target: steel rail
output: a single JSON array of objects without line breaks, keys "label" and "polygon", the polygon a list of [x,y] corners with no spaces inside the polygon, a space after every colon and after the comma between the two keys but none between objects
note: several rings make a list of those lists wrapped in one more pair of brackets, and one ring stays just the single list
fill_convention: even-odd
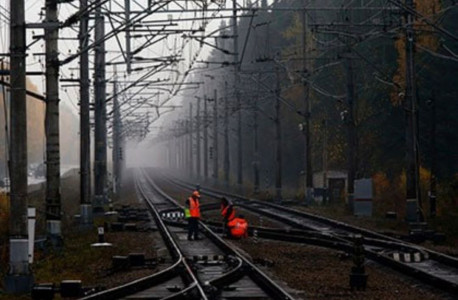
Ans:
[{"label": "steel rail", "polygon": [[[279,212],[285,212],[298,217],[305,218],[339,229],[356,234],[360,234],[364,236],[365,245],[370,245],[393,249],[398,249],[402,251],[417,251],[421,253],[426,253],[428,258],[451,268],[458,268],[458,259],[426,248],[422,247],[369,230],[313,214],[300,211],[275,204],[248,198],[235,194],[208,188],[201,187],[201,194],[217,198],[224,196],[237,200],[233,203],[248,209],[270,217],[275,216],[275,219],[280,221],[281,217],[273,212],[268,212],[250,207],[247,203],[255,204],[258,206],[268,207]],[[405,263],[393,259],[370,249],[365,249],[366,256],[375,261],[388,266],[402,273],[422,281],[430,285],[454,294],[458,294],[458,284],[433,274],[422,269],[416,268]],[[194,189],[193,185],[182,180],[168,178],[172,183],[190,189]],[[292,226],[304,229],[311,229],[308,226],[285,218],[285,222]],[[332,237],[338,238],[339,234]],[[343,240],[350,241],[344,238]]]},{"label": "steel rail", "polygon": [[[177,299],[177,296],[184,295],[193,288],[197,289],[199,299],[207,300],[207,298],[204,291],[196,277],[192,271],[183,254],[178,244],[176,243],[167,227],[164,223],[161,217],[159,212],[150,198],[147,196],[143,186],[139,184],[137,176],[136,179],[136,184],[140,191],[143,198],[148,205],[153,214],[154,218],[163,238],[172,254],[177,256],[179,260],[186,270],[185,277],[185,278],[189,276],[191,281],[190,286],[186,289],[164,299]],[[145,178],[148,175],[142,170],[141,170]]]},{"label": "steel rail", "polygon": [[[200,226],[205,235],[222,250],[227,254],[238,258],[242,260],[245,273],[260,287],[270,296],[274,299],[282,300],[295,299],[290,295],[275,282],[240,253],[238,250],[231,246],[209,228],[206,224],[201,221],[199,221]],[[168,201],[175,204],[178,209],[183,209],[183,207],[175,200],[158,187],[156,183],[146,173],[146,177],[151,186]],[[225,282],[222,279],[215,282],[219,285],[224,285]],[[231,274],[226,274],[226,278],[230,278],[232,279],[237,278],[236,276],[232,277]]]},{"label": "steel rail", "polygon": [[160,217],[158,211],[151,203],[141,185],[139,185],[136,173],[135,188],[138,196],[143,198],[149,207],[153,217],[170,253],[176,261],[170,267],[151,275],[131,282],[108,290],[99,292],[82,298],[84,300],[106,300],[117,299],[128,296],[155,286],[158,286],[173,278],[180,276],[184,282],[188,281],[189,285],[182,290],[168,296],[162,299],[188,299],[193,296],[193,292],[197,289],[199,299],[207,300],[206,296],[195,277],[176,243]]}]

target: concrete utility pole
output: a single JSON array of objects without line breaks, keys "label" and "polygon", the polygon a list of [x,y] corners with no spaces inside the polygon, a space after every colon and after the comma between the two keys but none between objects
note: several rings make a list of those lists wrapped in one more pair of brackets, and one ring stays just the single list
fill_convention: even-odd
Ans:
[{"label": "concrete utility pole", "polygon": [[181,139],[181,152],[182,156],[180,170],[183,171],[187,169],[188,165],[188,160],[187,162],[188,156],[187,138],[186,131],[186,126],[185,128],[186,121],[181,121],[180,124],[182,134]]},{"label": "concrete utility pole", "polygon": [[435,94],[433,89],[432,99],[430,101],[430,108],[431,112],[430,121],[430,139],[431,137],[430,146],[431,172],[430,183],[429,199],[430,209],[430,217],[436,217],[436,200],[437,186],[436,175],[437,163],[436,159],[437,155],[436,142],[436,118],[437,120],[436,111],[436,99]]},{"label": "concrete utility pole", "polygon": [[172,148],[172,144],[171,140],[168,140],[166,143],[166,150],[167,148],[166,155],[166,160],[167,164],[166,165],[168,169],[172,169],[173,167],[173,161]]},{"label": "concrete utility pole", "polygon": [[239,69],[238,42],[238,33],[237,10],[237,1],[233,0],[233,15],[232,22],[234,38],[233,42],[234,64],[234,90],[236,98],[237,122],[237,180],[237,184],[241,187],[243,180],[243,167],[242,130],[242,118],[241,97],[239,89]]},{"label": "concrete utility pole", "polygon": [[275,180],[276,196],[275,200],[281,203],[282,199],[282,148],[281,125],[281,111],[280,98],[281,90],[279,70],[278,66],[275,66],[276,74],[275,113],[276,113],[275,118],[275,137],[276,147],[275,145],[276,153],[275,167],[276,171]]},{"label": "concrete utility pole", "polygon": [[346,67],[347,69],[347,98],[348,112],[346,116],[346,121],[348,128],[348,154],[347,197],[347,202],[351,210],[353,208],[354,192],[354,183],[356,172],[356,153],[357,149],[356,126],[354,116],[354,101],[355,101],[353,76],[353,68],[351,54],[351,49],[348,55]]},{"label": "concrete utility pole", "polygon": [[27,172],[27,125],[26,102],[26,59],[25,12],[23,0],[11,0],[10,3],[10,56],[11,60],[10,71],[11,90],[10,109],[10,134],[9,163],[11,190],[10,197],[9,240],[10,246],[9,267],[8,272],[5,278],[5,288],[8,293],[24,293],[30,291],[33,283],[33,277],[29,268],[28,257],[27,196],[28,181]]},{"label": "concrete utility pole", "polygon": [[204,180],[207,180],[208,176],[208,118],[207,103],[209,100],[205,95],[204,97],[204,111],[203,124],[203,128],[204,132],[203,133],[204,143],[203,147],[204,147],[203,153],[204,163]]},{"label": "concrete utility pole", "polygon": [[113,161],[113,185],[115,193],[118,194],[121,186],[121,175],[122,171],[121,160],[121,146],[122,148],[121,141],[121,121],[120,110],[117,95],[117,84],[116,79],[113,84],[113,134],[112,132],[113,138],[112,161]]},{"label": "concrete utility pole", "polygon": [[[88,51],[82,51],[80,58],[80,221],[82,226],[91,226],[93,222],[92,217],[91,192],[91,178],[90,131],[90,90],[89,67],[89,56]],[[89,40],[88,27],[89,18],[87,10],[88,0],[80,0],[80,11],[84,11],[80,21],[79,44],[80,50],[87,48]]]},{"label": "concrete utility pole", "polygon": [[[259,179],[259,153],[258,130],[258,105],[259,85],[260,84],[258,83],[257,88],[258,86],[256,95],[254,99],[253,116],[253,151],[254,159],[253,163],[254,185],[254,194],[258,194],[259,192],[259,188],[260,184]],[[261,82],[260,81],[258,76],[258,82]]]},{"label": "concrete utility pole", "polygon": [[[62,241],[61,230],[61,206],[60,183],[60,155],[59,132],[59,84],[58,80],[59,72],[58,45],[58,27],[45,28],[46,56],[46,102],[45,123],[46,145],[46,211],[47,233],[54,246],[61,246]],[[57,24],[58,20],[57,8],[58,0],[46,0],[46,22],[50,23]]]},{"label": "concrete utility pole", "polygon": [[189,110],[190,116],[188,129],[189,135],[188,133],[189,141],[189,145],[188,143],[189,149],[189,158],[188,156],[189,162],[188,160],[189,165],[188,166],[189,176],[192,176],[193,174],[193,128],[193,107],[191,102],[189,105]]},{"label": "concrete utility pole", "polygon": [[[305,177],[305,186],[306,184],[305,197],[306,203],[310,205],[313,201],[313,173],[312,169],[311,148],[310,118],[310,106],[309,87],[307,81],[303,78],[303,96],[305,109],[304,118],[304,125],[303,130],[305,147],[304,148],[304,157],[305,165],[304,163]],[[303,76],[308,77],[309,69],[308,71],[307,54],[307,13],[304,9],[302,17],[302,34]]]},{"label": "concrete utility pole", "polygon": [[182,156],[181,149],[182,151],[181,144],[181,136],[177,136],[176,139],[176,157],[177,161],[176,165],[176,169],[179,170],[181,169],[181,160]]},{"label": "concrete utility pole", "polygon": [[184,124],[182,123],[181,123],[182,131],[182,135],[180,139],[181,141],[181,160],[180,171],[184,171],[187,167],[187,154],[186,139],[185,128],[183,128]]},{"label": "concrete utility pole", "polygon": [[328,196],[328,192],[327,190],[328,186],[327,181],[328,165],[327,138],[328,140],[327,133],[327,120],[323,120],[323,129],[324,133],[323,134],[322,155],[323,175],[323,203],[327,203]]},{"label": "concrete utility pole", "polygon": [[225,85],[224,114],[224,179],[227,185],[228,183],[229,185],[230,164],[229,141],[229,114],[228,109],[229,111],[228,102],[228,86],[227,81],[225,81]]},{"label": "concrete utility pole", "polygon": [[[126,59],[127,73],[130,74],[132,70],[131,65],[131,42],[130,27],[127,27],[125,31],[125,35],[126,49],[125,51]],[[125,0],[125,22],[128,24],[130,21],[130,10],[131,12],[130,4],[131,0]]]},{"label": "concrete utility pole", "polygon": [[197,98],[197,103],[196,122],[196,141],[197,145],[196,150],[196,162],[197,164],[196,169],[196,173],[199,178],[201,175],[201,145],[200,141],[201,135],[200,130],[201,126],[200,117],[200,105],[201,97]]},{"label": "concrete utility pole", "polygon": [[[406,172],[406,196],[407,212],[406,217],[407,221],[424,221],[424,216],[422,210],[421,197],[419,181],[419,160],[418,137],[417,118],[418,120],[416,83],[415,78],[416,74],[414,57],[415,49],[415,34],[413,26],[414,19],[412,14],[405,12],[406,24],[406,39],[405,43],[406,63],[406,86],[404,106],[406,114],[406,161],[407,165]],[[405,0],[405,4],[408,9],[413,10],[414,6],[413,0]]]},{"label": "concrete utility pole", "polygon": [[177,144],[177,169],[180,170],[182,166],[182,143],[181,128],[179,127],[178,126],[179,134],[177,137],[176,146]]},{"label": "concrete utility pole", "polygon": [[219,159],[218,152],[218,98],[217,89],[214,89],[214,99],[213,120],[213,177],[216,181],[218,178],[218,157]]},{"label": "concrete utility pole", "polygon": [[101,1],[99,0],[98,1],[95,20],[95,40],[98,45],[95,49],[95,126],[95,159],[94,163],[95,171],[95,189],[94,210],[99,211],[103,210],[103,205],[107,199],[106,191],[107,185],[107,147],[106,110],[106,102],[105,55],[105,42],[102,42],[105,34],[104,25],[104,18],[102,14]]}]

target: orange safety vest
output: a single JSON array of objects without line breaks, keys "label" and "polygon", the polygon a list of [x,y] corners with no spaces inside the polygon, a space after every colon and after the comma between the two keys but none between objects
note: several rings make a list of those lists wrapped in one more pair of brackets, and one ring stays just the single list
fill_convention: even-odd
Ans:
[{"label": "orange safety vest", "polygon": [[230,229],[232,237],[239,238],[247,237],[248,235],[248,224],[245,219],[240,218],[236,218],[227,224]]},{"label": "orange safety vest", "polygon": [[[222,204],[221,207],[221,215],[225,218],[227,217],[228,221],[232,221],[235,217],[235,210],[233,206],[231,205],[226,205],[224,208]],[[226,216],[227,213],[230,206],[232,206],[232,211],[230,215],[229,216]]]},{"label": "orange safety vest", "polygon": [[201,217],[200,213],[199,202],[198,200],[193,198],[194,197],[191,197],[187,200],[189,200],[189,204],[190,216],[193,218],[199,218]]}]

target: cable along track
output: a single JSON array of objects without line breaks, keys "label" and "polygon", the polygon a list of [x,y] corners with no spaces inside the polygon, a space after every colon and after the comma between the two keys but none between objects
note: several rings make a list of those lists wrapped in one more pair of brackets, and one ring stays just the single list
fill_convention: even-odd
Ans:
[{"label": "cable along track", "polygon": [[[365,253],[368,258],[390,267],[404,274],[422,281],[432,286],[454,294],[458,294],[458,259],[426,248],[383,235],[379,233],[320,216],[275,204],[248,198],[238,195],[201,186],[201,194],[217,198],[224,196],[231,199],[234,204],[247,210],[267,217],[285,224],[289,227],[299,229],[299,231],[285,229],[283,238],[281,235],[281,230],[259,229],[258,236],[272,237],[276,235],[284,240],[289,240],[293,242],[307,241],[314,244],[345,251],[351,251],[354,235],[358,234],[364,236],[364,243]],[[189,190],[194,188],[193,184],[162,174],[171,183]],[[301,231],[305,234],[313,232],[317,235],[314,239],[301,235]],[[298,238],[294,239],[295,234]]]}]

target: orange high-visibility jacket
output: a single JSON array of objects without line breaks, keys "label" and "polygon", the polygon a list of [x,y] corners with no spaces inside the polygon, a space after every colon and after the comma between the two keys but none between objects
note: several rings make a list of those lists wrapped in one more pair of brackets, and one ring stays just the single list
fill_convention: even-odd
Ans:
[{"label": "orange high-visibility jacket", "polygon": [[248,235],[248,224],[245,219],[240,218],[236,218],[227,224],[230,229],[232,237],[238,238],[247,237]]},{"label": "orange high-visibility jacket", "polygon": [[189,200],[189,204],[190,216],[194,218],[199,218],[201,217],[200,212],[200,205],[198,199],[193,199],[195,198],[191,197],[187,200]]},{"label": "orange high-visibility jacket", "polygon": [[[227,218],[228,221],[232,221],[235,217],[235,210],[232,204],[229,204],[225,206],[221,205],[221,215],[224,217],[222,218]],[[231,210],[231,212],[230,213],[229,210]],[[230,209],[231,207],[233,209]],[[229,216],[228,214],[229,211]]]}]

